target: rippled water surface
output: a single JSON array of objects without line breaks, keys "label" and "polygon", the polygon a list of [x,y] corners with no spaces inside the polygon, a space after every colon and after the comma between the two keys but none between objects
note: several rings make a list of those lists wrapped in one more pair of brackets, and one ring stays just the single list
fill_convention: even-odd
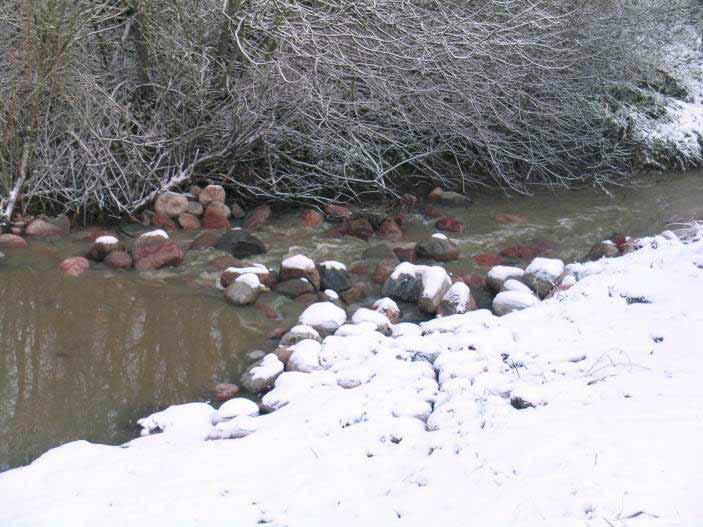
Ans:
[{"label": "rippled water surface", "polygon": [[[78,279],[64,278],[56,267],[62,257],[84,253],[89,245],[76,234],[70,239],[53,244],[33,242],[28,250],[6,251],[7,259],[0,267],[0,470],[27,463],[51,447],[78,438],[117,444],[135,436],[135,419],[171,404],[206,399],[213,382],[237,381],[241,370],[250,362],[245,353],[274,346],[268,337],[273,330],[291,324],[304,306],[269,292],[260,301],[280,316],[273,321],[256,308],[235,308],[225,303],[221,292],[212,287],[218,274],[207,263],[221,254],[211,250],[188,253],[185,265],[177,269],[151,273],[113,272],[98,266]],[[486,273],[487,269],[473,262],[472,255],[494,253],[510,245],[536,243],[548,244],[554,255],[570,260],[581,258],[595,242],[617,232],[636,236],[658,232],[672,224],[703,218],[703,173],[649,180],[646,186],[610,189],[610,196],[601,191],[539,192],[531,197],[493,193],[475,195],[476,204],[468,209],[446,209],[447,213],[468,225],[465,234],[451,236],[461,248],[463,259],[448,266],[450,271]],[[276,266],[286,254],[302,252],[317,260],[336,259],[348,264],[361,263],[361,253],[370,244],[354,238],[332,239],[322,236],[324,229],[301,229],[295,212],[278,215],[257,233],[271,249],[266,256],[252,260]],[[419,241],[434,232],[431,222],[409,214],[404,225],[407,241]],[[503,225],[494,221],[497,214],[525,215],[528,223]],[[181,232],[178,236],[185,243],[188,237]]]}]

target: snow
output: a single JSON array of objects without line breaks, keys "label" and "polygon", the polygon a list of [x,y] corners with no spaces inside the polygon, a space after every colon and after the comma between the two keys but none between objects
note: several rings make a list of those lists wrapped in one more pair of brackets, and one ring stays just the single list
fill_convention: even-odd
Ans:
[{"label": "snow", "polygon": [[346,322],[347,318],[346,312],[341,308],[330,302],[320,302],[311,305],[299,316],[299,324],[310,326],[319,331],[320,330],[330,332],[334,331]]},{"label": "snow", "polygon": [[245,283],[253,289],[258,289],[263,287],[257,275],[252,273],[247,273],[239,276],[234,282],[241,283]]},{"label": "snow", "polygon": [[492,267],[487,274],[486,280],[487,285],[496,291],[500,290],[504,282],[510,279],[520,279],[524,274],[524,270],[516,267],[508,266],[499,266],[501,265]]},{"label": "snow", "polygon": [[156,237],[160,237],[165,239],[169,238],[168,234],[163,230],[159,229],[151,231],[145,233],[140,236],[143,238]]},{"label": "snow", "polygon": [[501,292],[494,298],[492,303],[494,312],[498,315],[504,315],[519,310],[525,309],[539,303],[539,300],[532,291],[526,291],[511,290]]},{"label": "snow", "polygon": [[242,275],[245,274],[261,274],[265,275],[270,273],[267,267],[262,264],[255,263],[250,266],[241,268],[235,267],[229,267],[223,272]]},{"label": "snow", "polygon": [[284,269],[293,269],[305,271],[311,271],[315,269],[314,261],[307,257],[299,254],[288,258],[282,261],[281,268]]},{"label": "snow", "polygon": [[556,282],[557,278],[564,272],[564,264],[563,260],[538,257],[531,262],[525,270],[525,273],[550,282]]},{"label": "snow", "polygon": [[468,310],[471,297],[470,289],[464,282],[458,282],[453,284],[445,294],[443,298],[443,301],[450,303],[455,306],[456,313],[464,313]]},{"label": "snow", "polygon": [[287,332],[282,338],[280,344],[282,346],[286,346],[293,345],[302,340],[309,339],[320,341],[322,340],[318,332],[312,327],[304,325],[296,325]]},{"label": "snow", "polygon": [[444,240],[448,240],[448,238],[445,234],[441,233],[435,233],[431,235],[433,236],[431,237]]},{"label": "snow", "polygon": [[330,300],[338,300],[339,296],[337,292],[333,290],[329,289],[324,290],[324,295]]},{"label": "snow", "polygon": [[316,340],[309,339],[303,340],[295,345],[293,352],[288,360],[287,367],[288,371],[297,371],[305,373],[321,369],[320,362],[321,343]]},{"label": "snow", "polygon": [[95,241],[96,244],[105,245],[114,245],[119,243],[119,241],[116,237],[107,235],[106,236],[102,236],[98,237]]},{"label": "snow", "polygon": [[227,401],[220,406],[212,420],[213,424],[217,424],[221,422],[228,421],[237,417],[243,416],[256,417],[259,413],[259,409],[257,404],[247,398],[238,397]]},{"label": "snow", "polygon": [[373,323],[378,331],[385,332],[390,332],[391,323],[387,316],[380,312],[366,308],[360,308],[352,315],[352,324]]},{"label": "snow", "polygon": [[[212,427],[213,408],[199,403],[169,408],[142,421],[165,432],[136,439],[119,448],[78,441],[52,450],[27,467],[0,474],[0,525],[20,527],[93,525],[318,526],[409,526],[446,525],[624,527],[694,526],[700,524],[700,490],[703,486],[703,432],[700,394],[703,360],[698,344],[703,323],[703,270],[697,266],[703,255],[701,236],[687,243],[660,236],[643,240],[641,249],[626,256],[581,264],[577,284],[528,309],[499,318],[484,310],[429,321],[414,331],[405,323],[393,327],[394,338],[375,333],[324,338],[320,353],[321,372],[283,372],[262,400],[262,408],[272,413],[256,417],[240,416]],[[651,303],[628,303],[633,294],[649,299]]]},{"label": "snow", "polygon": [[320,262],[320,267],[323,267],[327,269],[332,269],[340,271],[346,271],[347,267],[342,263],[337,261],[325,261],[321,263]]},{"label": "snow", "polygon": [[501,290],[504,291],[518,291],[526,293],[532,294],[532,291],[527,285],[520,281],[515,279],[507,279],[503,284]]}]

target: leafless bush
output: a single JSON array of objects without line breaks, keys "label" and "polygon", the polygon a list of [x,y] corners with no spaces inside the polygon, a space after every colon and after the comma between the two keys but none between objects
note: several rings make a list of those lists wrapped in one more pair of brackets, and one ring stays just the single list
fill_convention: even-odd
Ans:
[{"label": "leafless bush", "polygon": [[249,197],[294,201],[361,198],[368,194],[385,194],[416,181],[429,179],[455,189],[483,183],[523,190],[530,184],[567,185],[591,179],[600,183],[625,171],[632,154],[606,110],[610,89],[643,73],[642,55],[657,49],[668,25],[681,20],[690,4],[682,1],[556,0],[216,0],[0,0],[0,114],[0,216],[9,217],[14,206],[60,207],[75,211],[129,213],[148,203],[160,189],[182,186],[199,177],[220,181]]}]

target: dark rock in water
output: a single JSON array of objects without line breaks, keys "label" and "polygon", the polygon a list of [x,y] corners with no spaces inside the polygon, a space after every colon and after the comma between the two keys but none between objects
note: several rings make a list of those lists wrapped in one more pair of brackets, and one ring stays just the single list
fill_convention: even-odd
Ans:
[{"label": "dark rock in water", "polygon": [[604,241],[598,243],[591,248],[585,259],[589,261],[594,261],[599,260],[602,258],[611,258],[616,257],[620,255],[620,250],[614,242],[610,241]]},{"label": "dark rock in water", "polygon": [[383,287],[382,295],[388,297],[408,303],[416,303],[423,291],[422,279],[412,274],[402,274],[395,278],[390,277],[386,282]]},{"label": "dark rock in water", "polygon": [[437,229],[448,232],[459,233],[464,233],[464,225],[460,222],[452,218],[448,217],[443,217],[438,220],[435,225]]},{"label": "dark rock in water", "polygon": [[345,303],[349,305],[360,302],[369,296],[371,289],[369,285],[363,282],[360,282],[355,284],[350,288],[342,292],[340,296]]},{"label": "dark rock in water", "polygon": [[215,245],[217,249],[222,250],[231,254],[236,258],[244,258],[255,255],[264,254],[267,250],[263,242],[245,230],[239,229],[234,229],[223,234]]},{"label": "dark rock in water", "polygon": [[416,245],[415,250],[417,258],[421,259],[425,258],[437,261],[448,261],[457,260],[459,257],[459,250],[453,243],[446,239],[434,236],[429,239],[421,242]]},{"label": "dark rock in water", "polygon": [[365,259],[376,259],[383,260],[389,258],[393,259],[397,259],[394,252],[393,248],[386,244],[379,244],[368,247],[363,253],[362,256]]},{"label": "dark rock in water", "polygon": [[109,267],[116,269],[128,269],[132,267],[133,262],[132,258],[129,253],[123,250],[116,250],[112,251],[104,258],[103,263]]},{"label": "dark rock in water", "polygon": [[87,255],[88,259],[99,262],[103,261],[111,252],[120,248],[119,241],[116,237],[108,236],[101,236],[94,242]]},{"label": "dark rock in water", "polygon": [[215,385],[212,391],[213,393],[213,400],[218,403],[221,403],[234,398],[238,396],[240,392],[240,389],[237,385],[228,383],[220,383]]},{"label": "dark rock in water", "polygon": [[330,289],[338,293],[349,289],[352,285],[350,274],[345,268],[323,262],[319,267],[320,283],[321,289],[324,290]]},{"label": "dark rock in water", "polygon": [[316,292],[314,287],[307,279],[295,278],[278,283],[274,288],[275,292],[291,298],[296,298],[306,294],[311,294]]},{"label": "dark rock in water", "polygon": [[90,268],[90,263],[86,258],[78,256],[79,257],[73,257],[63,260],[60,265],[61,269],[65,275],[73,277],[77,277],[81,275]]},{"label": "dark rock in water", "polygon": [[397,257],[392,259],[388,258],[383,260],[377,265],[375,270],[372,276],[372,281],[377,284],[384,284],[393,272],[398,263]]},{"label": "dark rock in water", "polygon": [[28,244],[22,237],[17,235],[11,234],[0,234],[0,248],[5,249],[17,249],[26,248]]},{"label": "dark rock in water", "polygon": [[201,250],[211,248],[215,246],[223,235],[223,231],[205,230],[207,231],[203,232],[196,237],[191,244],[190,250]]},{"label": "dark rock in water", "polygon": [[63,237],[69,234],[70,230],[70,222],[66,215],[62,215],[55,218],[50,218],[44,215],[42,215],[29,222],[26,228],[25,234],[31,238],[46,240],[55,240]]},{"label": "dark rock in water", "polygon": [[260,226],[267,222],[271,215],[272,211],[270,205],[261,205],[255,209],[249,217],[245,220],[244,228],[250,231],[256,230]]},{"label": "dark rock in water", "polygon": [[255,287],[251,284],[244,281],[235,281],[226,288],[225,293],[226,299],[232,304],[236,306],[242,306],[254,304],[258,298],[261,292],[260,287]]}]

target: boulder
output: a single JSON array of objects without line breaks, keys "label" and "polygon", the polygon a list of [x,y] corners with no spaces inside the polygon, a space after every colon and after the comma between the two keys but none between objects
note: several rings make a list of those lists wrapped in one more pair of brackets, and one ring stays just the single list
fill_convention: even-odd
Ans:
[{"label": "boulder", "polygon": [[200,229],[201,223],[197,216],[186,212],[179,215],[178,219],[178,223],[182,229],[188,231],[192,231]]},{"label": "boulder", "polygon": [[270,206],[265,204],[257,207],[250,215],[246,220],[244,224],[244,228],[250,231],[256,230],[260,226],[267,222],[271,215],[272,211]]},{"label": "boulder", "polygon": [[70,222],[64,214],[55,218],[50,218],[44,215],[42,215],[28,222],[25,232],[26,237],[44,240],[56,240],[69,234],[70,230]]},{"label": "boulder", "polygon": [[87,257],[91,260],[98,262],[102,261],[113,251],[119,249],[119,241],[116,237],[110,236],[101,236],[96,239],[88,252]]},{"label": "boulder", "polygon": [[79,256],[65,259],[60,263],[60,267],[63,272],[66,276],[77,277],[81,275],[90,268],[90,263],[86,258]]},{"label": "boulder", "polygon": [[269,288],[273,288],[276,284],[276,275],[263,265],[261,264],[253,264],[248,266],[242,265],[238,267],[227,267],[222,273],[220,277],[220,285],[225,288],[229,287],[233,282],[241,276],[247,274],[255,274],[261,284]]},{"label": "boulder", "polygon": [[254,304],[258,298],[263,288],[256,274],[244,274],[239,277],[225,289],[225,297],[230,303],[236,306],[242,306]]},{"label": "boulder", "polygon": [[399,264],[383,286],[383,295],[406,302],[417,303],[422,312],[431,314],[436,313],[442,299],[452,284],[451,279],[444,268],[436,266],[415,265],[407,262]]},{"label": "boulder", "polygon": [[189,201],[187,206],[186,213],[190,214],[197,217],[201,217],[204,213],[204,206],[198,201]]},{"label": "boulder", "polygon": [[378,300],[373,304],[372,308],[387,317],[389,321],[393,324],[397,324],[400,322],[400,318],[401,314],[398,305],[391,298],[385,297]]},{"label": "boulder", "polygon": [[392,323],[386,315],[379,311],[366,308],[360,308],[352,315],[352,324],[363,324],[368,323],[373,324],[376,330],[386,335],[390,335]]},{"label": "boulder", "polygon": [[190,246],[190,250],[201,250],[211,248],[215,246],[222,237],[222,232],[213,230],[207,230],[199,234],[193,241]]},{"label": "boulder", "polygon": [[524,270],[516,267],[498,265],[492,268],[488,273],[486,279],[486,285],[488,289],[494,293],[498,293],[502,288],[504,282],[510,279],[514,279],[521,280],[524,274]]},{"label": "boulder", "polygon": [[372,281],[377,284],[384,284],[393,272],[398,264],[398,258],[388,259],[381,260],[376,267],[372,276]]},{"label": "boulder", "polygon": [[445,191],[439,187],[436,187],[428,196],[428,200],[438,204],[450,207],[467,207],[471,205],[471,198],[468,197],[453,191]]},{"label": "boulder", "polygon": [[236,258],[245,258],[250,256],[262,254],[266,253],[266,247],[260,240],[246,231],[241,229],[233,229],[221,236],[215,245],[216,248],[229,253]]},{"label": "boulder", "polygon": [[275,354],[269,353],[251,366],[242,374],[240,384],[249,392],[258,394],[268,390],[273,387],[276,379],[284,370],[284,365]]},{"label": "boulder", "polygon": [[303,226],[307,228],[315,228],[319,227],[324,224],[325,219],[324,215],[318,211],[314,209],[304,209],[300,215],[300,220]]},{"label": "boulder", "polygon": [[[227,214],[229,208],[222,204],[212,204],[206,208],[205,212],[202,219],[202,225],[204,229],[213,230],[218,230],[227,229],[231,226]],[[228,210],[224,210],[225,207]]]},{"label": "boulder", "polygon": [[586,256],[585,259],[589,261],[596,261],[602,258],[612,258],[620,255],[620,250],[616,244],[609,240],[605,240],[594,245]]},{"label": "boulder", "polygon": [[212,399],[217,403],[221,403],[233,399],[239,395],[241,389],[237,385],[229,383],[220,383],[215,385],[212,391]]},{"label": "boulder", "polygon": [[329,204],[324,207],[324,212],[327,217],[333,219],[341,219],[350,217],[351,213],[348,208],[335,204]]},{"label": "boulder", "polygon": [[545,298],[555,287],[565,268],[563,260],[538,257],[531,262],[525,270],[522,280],[526,284],[541,298]]},{"label": "boulder", "polygon": [[429,239],[423,241],[417,244],[415,248],[415,252],[418,259],[428,259],[445,262],[459,259],[459,251],[456,245],[455,245],[449,240],[433,236]]},{"label": "boulder", "polygon": [[535,305],[539,303],[539,299],[531,292],[515,291],[504,291],[499,293],[494,299],[492,304],[494,313],[499,316],[502,316],[512,312],[522,310]]},{"label": "boulder", "polygon": [[476,303],[472,295],[469,287],[464,282],[456,282],[447,290],[440,303],[438,310],[439,316],[448,316],[456,314],[462,314],[477,308]]},{"label": "boulder", "polygon": [[103,263],[107,266],[114,269],[120,269],[124,270],[132,268],[133,261],[132,257],[127,251],[123,250],[113,250],[104,258]]},{"label": "boulder", "polygon": [[281,282],[299,278],[306,278],[314,288],[315,291],[319,290],[321,282],[320,274],[313,260],[303,255],[298,254],[284,259],[281,264],[280,277]]},{"label": "boulder", "polygon": [[443,231],[457,233],[464,233],[464,225],[460,222],[452,218],[446,217],[438,219],[435,225],[436,228]]},{"label": "boulder", "polygon": [[473,256],[472,255],[472,260],[481,266],[488,267],[492,267],[497,266],[503,263],[503,259],[500,255],[493,253],[485,253]]},{"label": "boulder", "polygon": [[155,213],[151,219],[151,225],[158,228],[166,230],[176,230],[177,225],[174,219],[164,214],[160,213]]},{"label": "boulder", "polygon": [[345,265],[336,261],[326,261],[319,264],[318,268],[320,280],[320,288],[324,290],[331,290],[338,293],[347,290],[352,286],[351,277]]},{"label": "boulder", "polygon": [[303,340],[296,344],[287,362],[286,369],[289,371],[296,371],[306,373],[322,369],[320,362],[321,345],[319,341],[312,339]]},{"label": "boulder", "polygon": [[322,339],[319,333],[313,327],[302,325],[297,325],[290,329],[281,339],[280,346],[285,347],[292,346],[303,340],[315,340],[321,343]]},{"label": "boulder", "polygon": [[159,269],[168,266],[175,266],[180,265],[184,257],[183,250],[173,241],[169,239],[167,234],[161,230],[156,230],[144,234],[134,241],[132,248],[132,255],[135,268],[140,271]]},{"label": "boulder", "polygon": [[204,207],[208,207],[211,204],[216,202],[224,204],[226,197],[226,193],[223,187],[219,185],[208,185],[198,193],[197,199]]},{"label": "boulder", "polygon": [[162,215],[171,218],[175,218],[186,211],[188,207],[188,200],[186,196],[173,192],[167,191],[159,194],[156,199],[154,205],[154,210],[157,215]]},{"label": "boulder", "polygon": [[367,241],[374,235],[374,231],[368,219],[366,218],[356,218],[347,222],[344,233],[357,238]]},{"label": "boulder", "polygon": [[300,297],[307,294],[312,294],[316,292],[315,287],[305,278],[295,278],[293,279],[287,280],[280,282],[274,287],[274,291],[277,293],[293,299]]},{"label": "boulder", "polygon": [[384,243],[368,247],[362,254],[362,258],[366,260],[374,260],[376,259],[381,260],[389,258],[398,260],[392,247]]},{"label": "boulder", "polygon": [[403,233],[400,227],[396,221],[390,218],[383,220],[378,230],[378,234],[385,239],[396,242],[396,241],[400,241],[403,237]]},{"label": "boulder", "polygon": [[22,237],[17,235],[11,234],[0,234],[0,249],[17,249],[26,248],[28,244]]},{"label": "boulder", "polygon": [[331,302],[319,302],[311,305],[299,316],[299,324],[311,327],[322,334],[329,334],[333,332],[346,322],[347,316],[345,311]]},{"label": "boulder", "polygon": [[340,296],[345,303],[349,305],[357,303],[366,298],[370,295],[370,288],[368,284],[364,282],[357,282],[348,289],[342,292]]},{"label": "boulder", "polygon": [[527,293],[534,294],[530,287],[523,282],[519,280],[511,278],[505,281],[501,287],[501,291],[515,291]]},{"label": "boulder", "polygon": [[[241,397],[235,398],[237,394],[224,400],[225,401],[220,407],[215,415],[212,419],[212,424],[216,424],[232,420],[242,416],[254,417],[259,415],[259,407],[254,401]],[[238,395],[240,389],[235,385],[229,384],[217,386],[234,387]]]}]

